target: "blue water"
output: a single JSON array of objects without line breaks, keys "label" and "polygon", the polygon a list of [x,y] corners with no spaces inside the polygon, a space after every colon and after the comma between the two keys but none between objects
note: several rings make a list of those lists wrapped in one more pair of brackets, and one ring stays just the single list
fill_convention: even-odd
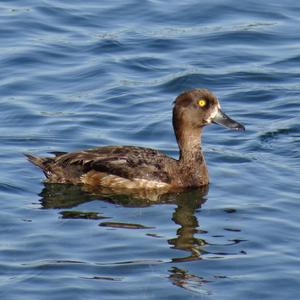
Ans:
[{"label": "blue water", "polygon": [[[157,0],[93,1],[57,1],[8,0],[0,2],[0,159],[0,296],[1,300],[48,299],[244,299],[299,299],[300,285],[300,204],[299,200],[300,142],[299,107],[300,89],[300,2],[295,0],[277,1],[161,1]],[[216,93],[226,114],[246,125],[246,133],[233,132],[214,125],[205,129],[203,143],[211,181],[207,195],[197,191],[171,196],[163,201],[156,203],[121,197],[102,198],[93,196],[73,187],[44,186],[42,173],[23,158],[23,152],[44,155],[50,151],[69,151],[104,145],[129,144],[157,148],[177,158],[177,147],[171,124],[172,101],[182,90],[205,86]]]}]

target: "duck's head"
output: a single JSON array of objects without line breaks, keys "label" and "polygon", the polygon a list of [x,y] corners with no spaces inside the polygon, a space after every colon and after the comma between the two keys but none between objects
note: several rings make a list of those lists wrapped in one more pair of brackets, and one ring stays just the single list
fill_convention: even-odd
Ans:
[{"label": "duck's head", "polygon": [[179,127],[184,128],[200,128],[211,123],[216,123],[224,126],[228,128],[242,131],[246,130],[244,126],[228,117],[221,109],[220,104],[217,98],[213,93],[206,89],[193,89],[188,91],[184,92],[177,97],[174,103],[173,114],[173,125],[176,131]]}]

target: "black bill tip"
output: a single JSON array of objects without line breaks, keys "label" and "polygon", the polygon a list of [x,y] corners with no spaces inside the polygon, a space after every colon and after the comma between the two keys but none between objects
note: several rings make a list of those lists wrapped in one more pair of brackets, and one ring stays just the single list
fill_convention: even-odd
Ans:
[{"label": "black bill tip", "polygon": [[225,127],[239,131],[245,131],[245,126],[237,122],[232,119],[219,109],[216,115],[212,120],[212,122],[223,126]]}]

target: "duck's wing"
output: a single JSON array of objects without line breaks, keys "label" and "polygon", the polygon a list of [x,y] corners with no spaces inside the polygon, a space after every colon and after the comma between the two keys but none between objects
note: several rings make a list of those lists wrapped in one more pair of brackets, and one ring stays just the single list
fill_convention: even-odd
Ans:
[{"label": "duck's wing", "polygon": [[[175,160],[156,150],[147,148],[128,146],[115,146],[111,147],[102,147],[89,150],[64,154],[60,153],[50,162],[48,161],[46,176],[47,176],[50,182],[58,182],[56,181],[77,183],[81,176],[90,172],[99,172],[114,175],[131,180],[140,179],[153,180],[168,183],[170,182],[170,168],[175,162]],[[60,181],[57,177],[61,177]]]}]

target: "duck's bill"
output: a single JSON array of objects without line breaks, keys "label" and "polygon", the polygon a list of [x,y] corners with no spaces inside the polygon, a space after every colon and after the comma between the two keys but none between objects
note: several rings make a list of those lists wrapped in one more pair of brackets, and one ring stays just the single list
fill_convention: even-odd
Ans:
[{"label": "duck's bill", "polygon": [[233,120],[229,117],[223,112],[219,109],[216,115],[212,120],[212,122],[223,126],[228,128],[237,130],[241,131],[245,131],[245,127],[241,124]]}]

